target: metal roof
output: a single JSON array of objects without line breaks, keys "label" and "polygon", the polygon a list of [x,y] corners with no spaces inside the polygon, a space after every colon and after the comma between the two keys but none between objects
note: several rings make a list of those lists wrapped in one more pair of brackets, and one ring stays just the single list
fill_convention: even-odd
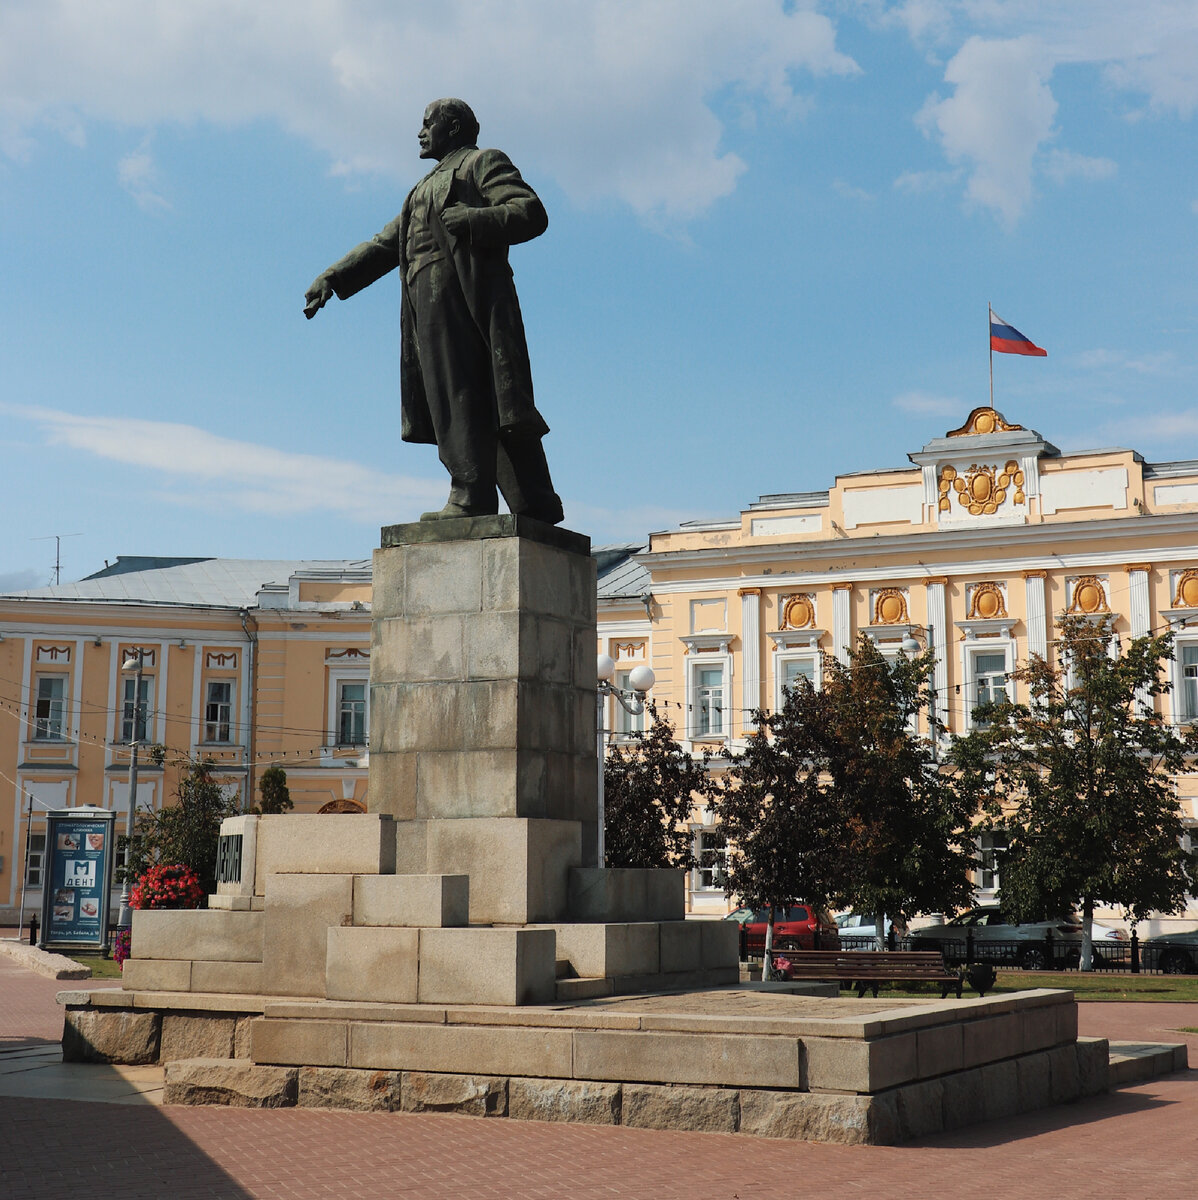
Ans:
[{"label": "metal roof", "polygon": [[211,558],[173,560],[151,559],[142,561],[174,563],[145,569],[123,567],[120,557],[115,565],[80,581],[0,594],[4,600],[52,600],[103,603],[148,604],[239,608],[256,606],[258,590],[269,584],[285,586],[292,575],[312,572],[329,573],[370,571],[370,560],[272,560]]},{"label": "metal roof", "polygon": [[[335,576],[348,573],[360,578],[371,570],[371,560],[278,560],[121,556],[114,563],[82,580],[32,589],[0,593],[0,600],[15,601],[50,601],[241,608],[258,606],[258,594],[264,588],[285,589],[293,576]],[[650,574],[633,556],[648,549],[644,543],[622,543],[594,548],[593,554],[598,568],[598,598],[638,597],[650,591]]]},{"label": "metal roof", "polygon": [[597,590],[599,600],[627,597],[640,597],[651,590],[649,571],[632,556],[648,549],[644,543],[628,543],[596,548],[593,552],[599,567]]}]

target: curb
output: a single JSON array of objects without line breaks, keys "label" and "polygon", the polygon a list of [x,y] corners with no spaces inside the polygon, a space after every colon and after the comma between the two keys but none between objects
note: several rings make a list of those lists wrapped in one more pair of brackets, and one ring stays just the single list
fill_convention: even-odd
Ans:
[{"label": "curb", "polygon": [[18,941],[0,940],[0,953],[12,959],[20,966],[49,978],[63,980],[87,979],[92,977],[92,968],[80,964],[62,955],[48,952]]}]

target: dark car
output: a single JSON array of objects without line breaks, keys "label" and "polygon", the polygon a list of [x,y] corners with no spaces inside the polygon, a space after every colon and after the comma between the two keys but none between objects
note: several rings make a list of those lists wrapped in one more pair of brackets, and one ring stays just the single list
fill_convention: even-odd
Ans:
[{"label": "dark car", "polygon": [[1149,969],[1155,968],[1166,974],[1189,974],[1198,973],[1198,928],[1190,931],[1165,933],[1144,940],[1142,944],[1143,965]]},{"label": "dark car", "polygon": [[[1080,954],[1082,926],[1079,918],[1074,914],[1037,922],[1014,922],[1004,915],[998,905],[984,905],[969,910],[949,921],[911,930],[908,940],[911,949],[921,950],[941,948],[947,961],[964,961],[968,938],[972,935],[975,959],[1015,963],[1027,970],[1039,970],[1052,965],[1049,960],[1049,945],[1061,946],[1060,957],[1068,964],[1076,964]],[[1102,955],[1101,945],[1126,942],[1127,934],[1095,922],[1091,929],[1096,955]]]},{"label": "dark car", "polygon": [[[794,903],[775,907],[774,926],[774,946],[778,948],[815,949],[817,929],[819,934],[819,949],[839,949],[838,925],[827,910],[806,904]],[[736,921],[746,933],[746,949],[751,953],[763,951],[769,912],[765,907],[757,909],[739,908],[723,919]]]}]

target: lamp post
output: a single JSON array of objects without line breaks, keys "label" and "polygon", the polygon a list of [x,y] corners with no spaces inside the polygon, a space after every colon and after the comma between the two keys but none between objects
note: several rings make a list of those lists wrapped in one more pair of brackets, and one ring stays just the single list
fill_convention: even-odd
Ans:
[{"label": "lamp post", "polygon": [[605,868],[605,836],[604,751],[606,698],[611,695],[629,715],[641,715],[645,710],[646,695],[656,682],[654,672],[647,666],[637,666],[630,672],[628,681],[631,687],[625,690],[611,683],[615,670],[615,662],[608,654],[598,654],[597,661],[598,692],[596,713],[598,778],[597,799],[598,820],[597,839],[597,858],[599,868]]},{"label": "lamp post", "polygon": [[133,671],[135,680],[130,746],[129,787],[125,827],[126,845],[125,867],[119,904],[118,928],[128,928],[131,924],[130,895],[130,866],[132,855],[138,776],[139,729],[142,687],[143,651],[136,647],[122,663],[122,671]]}]

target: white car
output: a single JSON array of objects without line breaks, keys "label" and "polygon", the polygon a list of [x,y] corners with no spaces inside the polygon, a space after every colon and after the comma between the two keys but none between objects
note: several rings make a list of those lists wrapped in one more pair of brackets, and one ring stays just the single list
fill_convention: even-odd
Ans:
[{"label": "white car", "polygon": [[[973,908],[948,921],[921,927],[910,934],[910,948],[918,950],[941,948],[947,961],[964,961],[968,940],[972,940],[975,959],[1014,963],[1026,970],[1038,970],[1057,965],[1075,966],[1080,952],[1082,926],[1075,913],[1067,913],[1053,920],[1019,923],[1010,922],[995,903]],[[1123,931],[1093,922],[1092,937],[1097,953],[1104,957],[1122,958],[1122,951],[1114,949],[1128,938]],[[1050,963],[1046,935],[1050,936],[1056,947]],[[1106,955],[1096,947],[1104,944],[1112,948]]]},{"label": "white car", "polygon": [[[876,916],[872,914],[844,913],[835,917],[842,939],[876,939]],[[887,917],[884,924],[885,934],[889,935],[893,922]],[[857,944],[854,940],[849,947],[859,949],[868,949],[873,947]]]}]

